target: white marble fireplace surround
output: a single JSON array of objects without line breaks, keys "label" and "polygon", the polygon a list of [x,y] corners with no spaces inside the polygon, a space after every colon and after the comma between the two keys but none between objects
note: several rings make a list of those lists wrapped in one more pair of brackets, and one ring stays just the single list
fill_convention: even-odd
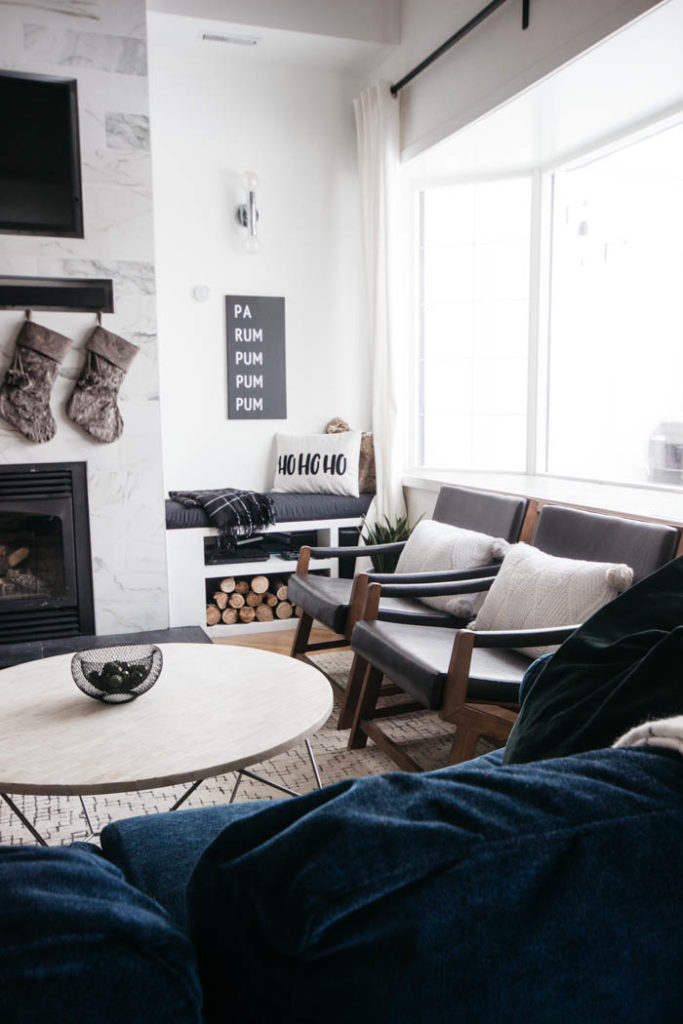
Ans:
[{"label": "white marble fireplace surround", "polygon": [[[0,0],[0,68],[77,79],[84,206],[85,238],[79,239],[0,235],[0,275],[113,278],[115,314],[103,316],[103,325],[141,347],[122,387],[119,403],[125,424],[122,438],[113,444],[98,444],[68,420],[63,409],[84,361],[83,345],[96,320],[91,314],[35,311],[33,318],[74,339],[53,390],[51,406],[58,426],[55,438],[44,444],[31,444],[0,419],[0,462],[7,463],[86,461],[88,472],[96,625],[99,634],[167,627],[168,607],[161,458],[146,47],[145,0]],[[23,314],[0,310],[0,378],[8,367]]]}]

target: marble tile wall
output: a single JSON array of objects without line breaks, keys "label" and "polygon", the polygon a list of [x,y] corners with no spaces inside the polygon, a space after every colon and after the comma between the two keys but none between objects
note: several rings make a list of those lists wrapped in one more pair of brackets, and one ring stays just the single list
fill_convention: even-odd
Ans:
[{"label": "marble tile wall", "polygon": [[55,66],[67,68],[86,68],[122,74],[146,76],[147,70],[145,41],[108,34],[104,35],[92,32],[62,31],[43,25],[23,23],[23,38],[24,52],[29,60],[46,61]]},{"label": "marble tile wall", "polygon": [[[51,406],[58,426],[54,439],[42,445],[30,443],[0,419],[0,463],[86,461],[88,472],[97,632],[102,634],[165,627],[168,621],[160,430],[145,14],[145,0],[0,0],[0,68],[75,78],[78,88],[85,238],[79,239],[0,235],[0,274],[58,277],[104,277],[113,278],[115,313],[104,316],[102,324],[139,346],[139,352],[123,384],[119,404],[125,424],[123,436],[113,444],[96,443],[65,417],[64,408],[84,361],[83,345],[95,324],[94,317],[77,313],[36,312],[33,317],[74,339],[52,392]],[[22,314],[0,310],[0,379],[10,363]]]}]

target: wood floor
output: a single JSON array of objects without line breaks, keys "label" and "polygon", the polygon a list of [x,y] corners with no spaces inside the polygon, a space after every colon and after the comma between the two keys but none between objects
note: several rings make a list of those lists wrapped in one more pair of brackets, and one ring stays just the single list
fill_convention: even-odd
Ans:
[{"label": "wood floor", "polygon": [[[232,638],[228,637],[214,638],[213,643],[252,647],[289,655],[296,629],[289,629],[269,632],[265,631],[252,634],[244,633]],[[325,642],[334,639],[336,635],[324,626],[317,626],[312,628],[310,641],[314,643]],[[341,636],[340,639],[340,648],[346,646]]]}]

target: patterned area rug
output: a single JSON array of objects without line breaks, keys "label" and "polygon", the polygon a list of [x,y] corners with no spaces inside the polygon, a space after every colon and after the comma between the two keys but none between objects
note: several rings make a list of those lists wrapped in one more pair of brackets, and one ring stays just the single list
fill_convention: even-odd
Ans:
[{"label": "patterned area rug", "polygon": [[[396,770],[394,763],[370,741],[365,750],[347,750],[348,732],[335,729],[340,705],[336,700],[334,710],[327,723],[310,740],[323,785],[349,778],[373,775]],[[445,766],[454,731],[430,711],[384,721],[384,726],[393,739],[405,745],[406,749],[426,770]],[[78,797],[50,797],[14,796],[14,802],[52,846],[86,838],[90,833]],[[182,785],[164,789],[83,798],[94,829],[98,831],[111,821],[133,816],[168,810],[188,787]],[[305,745],[301,745],[249,769],[299,793],[307,792],[316,785]],[[229,803],[236,779],[235,772],[205,780],[183,806],[188,808]],[[34,842],[33,838],[4,802],[0,801],[0,843],[19,845]],[[316,655],[316,662],[326,672],[344,686],[352,656],[346,651]],[[243,777],[237,792],[236,801],[288,798],[259,782]],[[491,748],[482,742],[477,752],[482,753]]]}]

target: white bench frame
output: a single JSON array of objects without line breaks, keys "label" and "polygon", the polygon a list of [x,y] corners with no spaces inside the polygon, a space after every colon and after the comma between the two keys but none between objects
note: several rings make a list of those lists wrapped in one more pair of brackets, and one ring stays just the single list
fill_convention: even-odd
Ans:
[{"label": "white bench frame", "polygon": [[[183,529],[168,529],[166,533],[170,626],[200,625],[212,638],[293,628],[299,622],[296,617],[268,622],[237,623],[233,625],[206,626],[206,579],[215,577],[264,575],[275,574],[282,576],[295,573],[296,561],[273,556],[266,561],[246,561],[206,565],[204,561],[204,538],[218,536],[218,530],[212,527],[195,527]],[[280,522],[259,532],[272,533],[317,530],[319,546],[339,547],[339,532],[340,528],[361,527],[361,517]],[[314,560],[311,569],[329,569],[330,576],[338,576],[338,558]]]}]

